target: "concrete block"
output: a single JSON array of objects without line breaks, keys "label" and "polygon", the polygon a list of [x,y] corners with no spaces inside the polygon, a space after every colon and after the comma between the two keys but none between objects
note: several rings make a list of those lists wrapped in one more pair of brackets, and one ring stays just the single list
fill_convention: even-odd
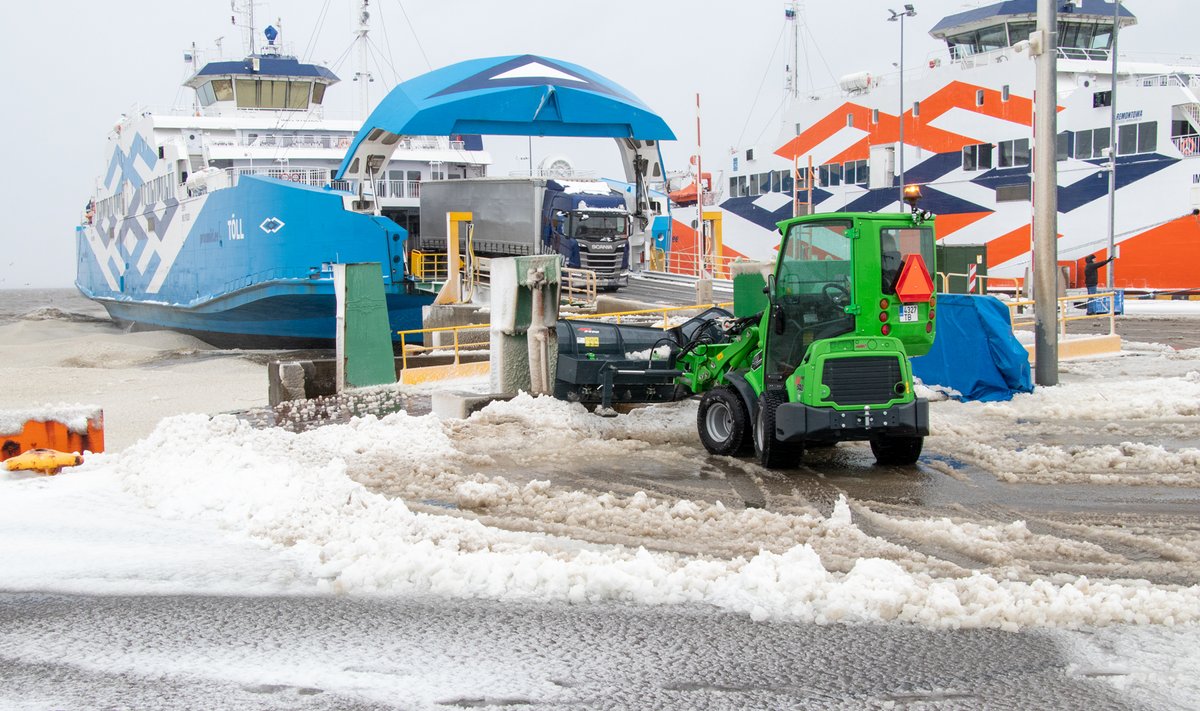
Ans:
[{"label": "concrete block", "polygon": [[472,414],[482,409],[492,402],[510,400],[514,395],[491,393],[485,394],[457,391],[439,391],[432,394],[432,411],[434,415],[442,419],[466,419]]},{"label": "concrete block", "polygon": [[[469,325],[486,325],[490,323],[490,314],[487,308],[474,304],[432,304],[422,308],[424,328],[436,328]],[[430,347],[439,347],[453,344],[453,334],[449,332],[425,333],[423,345]],[[484,342],[489,338],[487,328],[461,332],[459,338],[459,343],[476,342]]]}]

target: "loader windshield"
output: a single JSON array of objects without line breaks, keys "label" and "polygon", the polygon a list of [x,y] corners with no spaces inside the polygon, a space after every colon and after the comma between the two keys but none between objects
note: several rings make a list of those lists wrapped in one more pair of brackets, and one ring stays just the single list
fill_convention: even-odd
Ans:
[{"label": "loader windshield", "polygon": [[849,219],[793,224],[784,236],[777,270],[773,303],[779,307],[778,316],[782,323],[773,323],[767,342],[767,365],[770,372],[790,374],[800,363],[810,344],[814,341],[844,334],[854,329],[854,316],[845,312],[845,307],[852,303],[851,282],[851,242],[845,234],[853,225]]}]

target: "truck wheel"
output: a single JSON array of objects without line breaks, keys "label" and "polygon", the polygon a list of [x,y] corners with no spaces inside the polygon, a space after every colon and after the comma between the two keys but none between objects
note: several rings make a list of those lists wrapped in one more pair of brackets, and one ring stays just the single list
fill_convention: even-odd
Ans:
[{"label": "truck wheel", "polygon": [[923,446],[923,437],[917,436],[885,436],[870,440],[870,445],[879,465],[912,465],[917,461]]},{"label": "truck wheel", "polygon": [[769,392],[763,394],[754,427],[754,438],[755,452],[759,462],[764,467],[770,469],[778,469],[793,468],[798,465],[803,453],[803,444],[796,442],[781,442],[775,438],[776,420],[776,410],[783,401],[783,397],[779,393]]},{"label": "truck wheel", "polygon": [[705,393],[701,399],[697,419],[698,430],[701,441],[708,452],[719,455],[733,455],[741,452],[751,436],[749,417],[746,408],[739,395],[730,388],[719,387]]}]

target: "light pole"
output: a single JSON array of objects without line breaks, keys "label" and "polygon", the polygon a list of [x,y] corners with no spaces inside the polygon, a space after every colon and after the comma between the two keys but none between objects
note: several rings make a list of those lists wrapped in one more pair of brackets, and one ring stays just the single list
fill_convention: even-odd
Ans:
[{"label": "light pole", "polygon": [[887,21],[891,22],[900,21],[900,52],[899,73],[900,77],[899,90],[899,144],[898,148],[899,156],[899,181],[900,203],[903,208],[904,201],[905,166],[904,157],[904,123],[905,104],[904,97],[904,17],[915,17],[916,13],[913,4],[905,4],[903,13],[888,9],[891,14]]},{"label": "light pole", "polygon": [[[1107,257],[1112,258],[1115,254],[1115,201],[1117,158],[1117,66],[1118,59],[1117,44],[1120,21],[1121,0],[1116,0],[1114,4],[1111,58],[1110,103],[1110,132],[1108,206],[1108,248]],[[1112,291],[1114,286],[1115,261],[1110,261],[1106,271],[1106,290]]]}]

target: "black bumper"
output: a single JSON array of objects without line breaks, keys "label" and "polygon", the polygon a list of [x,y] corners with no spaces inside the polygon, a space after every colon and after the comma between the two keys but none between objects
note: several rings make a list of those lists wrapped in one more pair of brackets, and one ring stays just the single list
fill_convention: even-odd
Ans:
[{"label": "black bumper", "polygon": [[881,409],[841,411],[830,408],[816,408],[800,403],[785,403],[779,406],[776,412],[776,438],[782,442],[807,440],[831,442],[861,440],[868,440],[881,435],[928,436],[928,402],[923,399],[917,399],[912,402]]}]

